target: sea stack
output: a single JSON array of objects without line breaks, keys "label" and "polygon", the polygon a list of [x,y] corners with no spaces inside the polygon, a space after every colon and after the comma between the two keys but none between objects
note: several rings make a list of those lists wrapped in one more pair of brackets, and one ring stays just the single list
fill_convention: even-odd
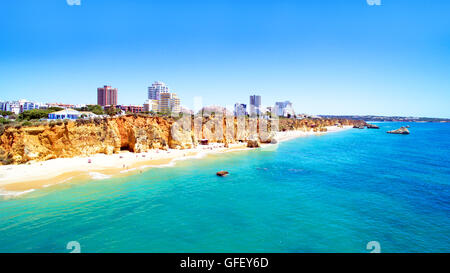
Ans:
[{"label": "sea stack", "polygon": [[405,127],[402,127],[396,130],[389,131],[386,133],[393,134],[410,134],[409,130]]}]

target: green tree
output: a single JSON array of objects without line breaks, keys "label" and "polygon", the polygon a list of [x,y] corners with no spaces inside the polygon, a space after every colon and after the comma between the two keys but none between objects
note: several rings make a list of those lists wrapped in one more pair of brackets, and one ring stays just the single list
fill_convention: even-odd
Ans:
[{"label": "green tree", "polygon": [[103,115],[106,113],[100,105],[87,105],[87,106],[76,109],[76,110],[81,111],[86,111],[91,112],[97,115]]},{"label": "green tree", "polygon": [[0,115],[3,116],[8,116],[14,114],[13,112],[9,111],[0,111]]},{"label": "green tree", "polygon": [[7,124],[11,123],[11,121],[7,119],[3,118],[0,118],[0,124]]},{"label": "green tree", "polygon": [[110,107],[106,109],[105,112],[107,115],[111,116],[115,116],[115,115],[120,113],[121,111],[122,110],[114,107]]}]

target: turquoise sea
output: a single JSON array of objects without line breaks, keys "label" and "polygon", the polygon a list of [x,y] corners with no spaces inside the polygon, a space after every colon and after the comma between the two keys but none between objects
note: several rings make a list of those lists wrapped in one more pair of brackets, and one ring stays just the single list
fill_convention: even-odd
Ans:
[{"label": "turquoise sea", "polygon": [[[378,123],[380,130],[354,129],[325,135],[297,139],[281,143],[276,151],[253,150],[208,156],[204,158],[180,161],[173,167],[150,169],[142,174],[125,177],[81,182],[70,182],[36,191],[19,198],[0,200],[0,252],[70,252],[65,247],[70,240],[79,242],[82,252],[370,252],[365,247],[370,240],[379,242],[382,252],[450,252],[450,124],[409,123],[411,135],[390,135],[385,132],[408,124],[402,123]],[[224,178],[216,177],[215,172],[228,169],[230,176]]]}]

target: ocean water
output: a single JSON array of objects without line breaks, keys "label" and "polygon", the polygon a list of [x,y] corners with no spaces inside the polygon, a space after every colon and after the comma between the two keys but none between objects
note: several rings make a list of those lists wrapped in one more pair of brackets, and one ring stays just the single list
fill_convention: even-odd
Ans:
[{"label": "ocean water", "polygon": [[[389,135],[386,131],[400,127],[406,123],[379,123],[381,130],[354,129],[336,133],[297,139],[281,143],[276,151],[253,150],[208,156],[202,159],[178,161],[175,167],[150,169],[142,174],[119,178],[111,178],[81,182],[69,182],[40,190],[12,199],[0,200],[0,252],[71,252],[65,248],[69,241],[78,241],[82,252],[370,252],[365,247],[370,240],[379,242],[382,252],[450,252],[450,124],[410,123],[411,135]],[[222,178],[214,174],[220,170],[229,170],[230,176]]]}]

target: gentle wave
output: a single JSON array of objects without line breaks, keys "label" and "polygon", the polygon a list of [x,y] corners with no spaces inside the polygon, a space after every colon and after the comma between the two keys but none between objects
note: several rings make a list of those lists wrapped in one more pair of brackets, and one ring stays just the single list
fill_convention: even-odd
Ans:
[{"label": "gentle wave", "polygon": [[23,195],[35,191],[35,189],[29,189],[31,190],[21,191],[6,191],[0,190],[0,196],[8,196],[15,197]]},{"label": "gentle wave", "polygon": [[198,154],[190,156],[186,156],[172,159],[170,163],[165,164],[153,165],[145,165],[138,168],[133,168],[125,170],[120,171],[120,173],[126,173],[138,170],[139,169],[158,168],[162,168],[173,167],[176,165],[176,161],[182,161],[190,159],[200,159],[205,157],[207,153],[198,153]]},{"label": "gentle wave", "polygon": [[191,159],[200,159],[205,157],[207,153],[205,152],[200,152],[195,155],[190,156],[186,156],[178,158],[173,159],[172,161],[179,161]]},{"label": "gentle wave", "polygon": [[90,175],[92,179],[97,180],[101,180],[106,179],[111,177],[110,175],[106,175],[101,173],[94,172],[90,172],[89,175]]},{"label": "gentle wave", "polygon": [[72,179],[74,177],[70,177],[68,178],[56,183],[43,185],[43,188],[45,188],[56,185],[64,183]]}]

